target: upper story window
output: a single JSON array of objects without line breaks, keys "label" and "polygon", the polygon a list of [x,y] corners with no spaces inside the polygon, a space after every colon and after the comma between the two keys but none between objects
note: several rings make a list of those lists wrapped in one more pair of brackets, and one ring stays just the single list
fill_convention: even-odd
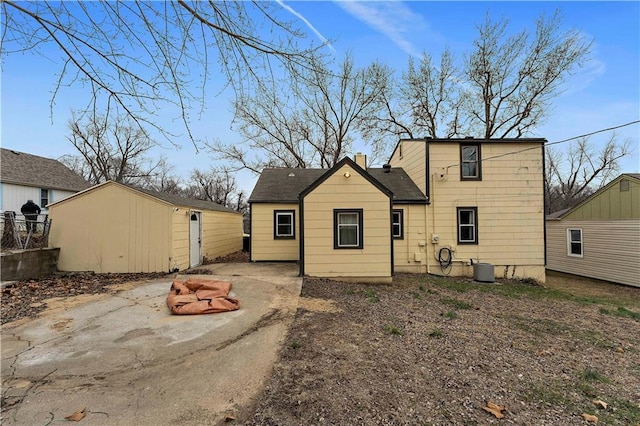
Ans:
[{"label": "upper story window", "polygon": [[50,195],[48,189],[41,189],[40,192],[40,204],[41,208],[46,209],[48,204],[49,204],[49,199]]},{"label": "upper story window", "polygon": [[583,244],[582,229],[567,229],[567,248],[569,256],[578,257],[583,257]]},{"label": "upper story window", "polygon": [[478,244],[477,208],[478,207],[457,207],[457,214],[458,238],[458,244]]},{"label": "upper story window", "polygon": [[334,209],[334,249],[363,249],[363,209]]},{"label": "upper story window", "polygon": [[399,209],[397,210],[393,210],[392,215],[392,221],[393,239],[404,239],[403,228],[403,210]]},{"label": "upper story window", "polygon": [[274,210],[274,239],[295,239],[294,223],[295,215],[295,210]]},{"label": "upper story window", "polygon": [[461,180],[482,180],[481,169],[481,155],[480,144],[460,144],[460,158]]}]

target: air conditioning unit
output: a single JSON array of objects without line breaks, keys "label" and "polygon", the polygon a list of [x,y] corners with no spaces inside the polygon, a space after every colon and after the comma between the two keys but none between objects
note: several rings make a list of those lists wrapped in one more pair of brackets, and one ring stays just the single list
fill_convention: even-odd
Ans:
[{"label": "air conditioning unit", "polygon": [[491,283],[495,282],[495,276],[494,265],[487,263],[473,263],[473,277],[475,281]]}]

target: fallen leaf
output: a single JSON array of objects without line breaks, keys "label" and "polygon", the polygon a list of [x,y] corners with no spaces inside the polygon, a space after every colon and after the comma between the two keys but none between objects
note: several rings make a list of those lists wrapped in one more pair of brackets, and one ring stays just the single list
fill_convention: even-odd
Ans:
[{"label": "fallen leaf", "polygon": [[488,412],[494,415],[496,418],[501,419],[505,417],[502,411],[506,411],[506,407],[496,404],[490,401],[489,401],[483,409]]},{"label": "fallen leaf", "polygon": [[582,417],[587,421],[592,422],[597,424],[598,422],[598,418],[597,416],[584,413],[583,412]]},{"label": "fallen leaf", "polygon": [[77,411],[70,415],[64,418],[70,421],[74,421],[77,422],[82,420],[86,415],[86,407],[82,409]]},{"label": "fallen leaf", "polygon": [[236,420],[236,417],[231,412],[227,412],[225,415],[225,422],[228,422]]},{"label": "fallen leaf", "polygon": [[621,347],[617,347],[616,350],[616,352],[621,353],[625,352],[623,351],[625,350]]},{"label": "fallen leaf", "polygon": [[601,400],[593,400],[592,402],[596,407],[601,408],[606,410],[608,408],[608,404],[605,402]]}]

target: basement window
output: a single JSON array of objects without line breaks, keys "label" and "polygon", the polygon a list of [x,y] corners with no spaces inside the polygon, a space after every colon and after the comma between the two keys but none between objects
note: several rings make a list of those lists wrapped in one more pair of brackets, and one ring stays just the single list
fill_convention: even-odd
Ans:
[{"label": "basement window", "polygon": [[294,224],[295,214],[295,210],[274,210],[274,239],[295,239]]},{"label": "basement window", "polygon": [[334,249],[363,249],[363,209],[334,209]]},{"label": "basement window", "polygon": [[582,229],[567,229],[567,244],[568,256],[577,257],[583,258],[583,242]]}]

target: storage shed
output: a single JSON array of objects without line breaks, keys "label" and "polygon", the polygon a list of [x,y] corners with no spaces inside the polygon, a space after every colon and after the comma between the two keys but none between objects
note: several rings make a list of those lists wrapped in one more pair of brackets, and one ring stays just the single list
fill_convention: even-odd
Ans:
[{"label": "storage shed", "polygon": [[640,287],[640,174],[623,174],[573,208],[547,216],[546,226],[547,269],[623,284]]},{"label": "storage shed", "polygon": [[242,214],[213,202],[192,199],[141,189],[110,181],[92,187],[63,200],[49,205],[52,224],[48,246],[60,248],[58,269],[62,271],[92,271],[100,273],[166,272],[186,269],[200,265],[204,257],[211,259],[242,250]]}]

